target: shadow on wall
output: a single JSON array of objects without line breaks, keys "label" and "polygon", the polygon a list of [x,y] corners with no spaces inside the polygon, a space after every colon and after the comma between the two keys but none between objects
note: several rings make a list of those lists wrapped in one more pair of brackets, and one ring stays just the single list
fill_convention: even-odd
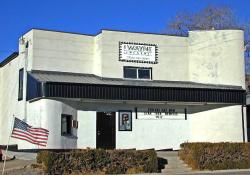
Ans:
[{"label": "shadow on wall", "polygon": [[[8,150],[13,151],[17,151],[18,149],[18,145],[14,144],[16,145],[10,145],[8,146]],[[7,147],[7,145],[0,145],[0,149],[5,150]]]}]

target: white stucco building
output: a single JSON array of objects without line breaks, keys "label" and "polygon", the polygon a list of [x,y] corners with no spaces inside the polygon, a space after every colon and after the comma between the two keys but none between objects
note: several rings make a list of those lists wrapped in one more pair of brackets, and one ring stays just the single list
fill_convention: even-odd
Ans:
[{"label": "white stucco building", "polygon": [[[13,115],[34,126],[46,128],[50,131],[47,147],[53,149],[64,148],[128,148],[147,149],[151,148],[160,149],[178,149],[180,144],[184,142],[219,142],[223,141],[236,142],[247,141],[247,136],[245,108],[245,85],[243,31],[235,30],[190,31],[188,37],[105,30],[96,35],[88,35],[36,29],[32,29],[19,38],[19,52],[11,55],[0,64],[0,145],[7,145]],[[39,147],[24,141],[11,138],[10,144],[18,144],[18,149],[41,149]]]}]

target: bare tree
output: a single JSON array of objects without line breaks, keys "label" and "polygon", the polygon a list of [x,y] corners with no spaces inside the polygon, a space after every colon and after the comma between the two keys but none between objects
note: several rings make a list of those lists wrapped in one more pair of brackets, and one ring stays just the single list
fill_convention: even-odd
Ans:
[{"label": "bare tree", "polygon": [[[173,35],[186,36],[188,35],[188,31],[193,30],[211,30],[216,29],[214,30],[227,29],[240,29],[244,30],[244,39],[245,49],[246,67],[250,67],[250,22],[240,22],[231,8],[227,6],[218,6],[210,5],[197,12],[182,12],[178,13],[174,19],[167,25],[167,28],[165,33]],[[246,72],[250,75],[250,69],[246,68]]]},{"label": "bare tree", "polygon": [[210,5],[195,13],[187,12],[181,12],[176,15],[175,19],[170,22],[167,27],[167,33],[172,34],[183,35],[187,35],[189,30],[201,30],[222,29],[237,29],[242,27],[238,24],[238,23],[236,18],[231,8],[230,8],[226,6],[216,6]]},{"label": "bare tree", "polygon": [[[245,49],[247,52],[248,50],[248,55],[250,51],[250,22],[246,22],[245,24],[244,22],[243,28],[245,36],[244,37],[245,41],[244,39]],[[250,58],[250,55],[249,56]]]}]

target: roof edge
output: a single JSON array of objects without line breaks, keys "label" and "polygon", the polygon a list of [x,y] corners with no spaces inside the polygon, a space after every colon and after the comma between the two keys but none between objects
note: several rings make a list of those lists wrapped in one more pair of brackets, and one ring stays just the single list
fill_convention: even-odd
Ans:
[{"label": "roof edge", "polygon": [[47,29],[37,28],[32,28],[30,29],[25,33],[31,32],[29,31],[36,30],[44,31],[53,32],[62,33],[71,34],[80,35],[91,36],[95,36],[99,34],[85,34],[77,32],[70,32],[58,30]]},{"label": "roof edge", "polygon": [[11,54],[1,62],[0,63],[0,67],[2,67],[9,63],[10,62],[18,56],[20,54],[18,52],[14,52]]},{"label": "roof edge", "polygon": [[26,31],[23,35],[33,30],[38,30],[43,31],[54,32],[70,34],[79,35],[90,36],[94,37],[99,35],[100,34],[104,31],[119,32],[127,33],[144,34],[155,35],[166,36],[179,37],[186,38],[187,36],[174,35],[161,33],[145,32],[133,31],[123,30],[107,29],[101,29],[97,32],[95,33],[97,34],[87,34],[76,32],[70,32],[59,30],[46,29],[40,28],[32,28]]},{"label": "roof edge", "polygon": [[[180,81],[156,80],[151,80],[152,82],[161,83],[167,82],[172,83],[189,84],[199,85],[210,86],[214,86],[214,88],[219,87],[217,88],[222,87],[227,88],[229,90],[240,90],[244,91],[246,90],[242,88],[242,86],[231,85],[219,84],[204,83],[200,83],[192,81]],[[82,73],[63,72],[57,71],[56,71],[32,70],[33,71],[29,71],[29,73],[41,73],[50,74],[73,75],[85,76],[98,78],[98,79],[102,80],[125,81],[124,79],[120,78],[116,78],[102,77],[94,74]],[[130,80],[133,81],[146,81],[144,80]]]},{"label": "roof edge", "polygon": [[197,30],[199,29],[195,30],[197,29],[191,30],[189,30],[188,33],[195,32],[204,32],[219,31],[231,31],[229,30],[234,31],[244,31],[244,30],[240,28],[236,29],[238,28],[228,28],[224,29],[211,29],[201,30],[203,29]]},{"label": "roof edge", "polygon": [[150,32],[146,32],[132,31],[120,30],[106,29],[101,29],[101,31],[100,33],[103,31],[119,32],[125,33],[129,33],[142,34],[156,35],[167,36],[180,37],[184,37],[185,38],[188,36],[183,36],[172,34],[157,33]]}]

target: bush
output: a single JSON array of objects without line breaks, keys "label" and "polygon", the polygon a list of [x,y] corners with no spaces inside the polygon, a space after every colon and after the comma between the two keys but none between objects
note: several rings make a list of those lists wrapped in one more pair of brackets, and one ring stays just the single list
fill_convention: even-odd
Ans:
[{"label": "bush", "polygon": [[250,168],[250,143],[184,143],[182,144],[181,145],[181,150],[179,151],[179,155],[182,160],[194,169],[198,169],[202,170],[206,169],[210,170],[233,169],[239,169]]},{"label": "bush", "polygon": [[37,158],[37,162],[44,165],[45,170],[50,174],[112,174],[138,173],[146,173],[157,172],[158,168],[156,151],[152,150],[139,151],[133,150],[111,150],[107,151],[102,149],[86,149],[84,150],[74,150],[67,152],[39,151]]},{"label": "bush", "polygon": [[37,163],[42,164],[42,166],[46,173],[47,172],[48,172],[51,167],[52,163],[51,155],[49,154],[52,154],[48,151],[41,151],[43,152],[39,152],[37,155]]}]

